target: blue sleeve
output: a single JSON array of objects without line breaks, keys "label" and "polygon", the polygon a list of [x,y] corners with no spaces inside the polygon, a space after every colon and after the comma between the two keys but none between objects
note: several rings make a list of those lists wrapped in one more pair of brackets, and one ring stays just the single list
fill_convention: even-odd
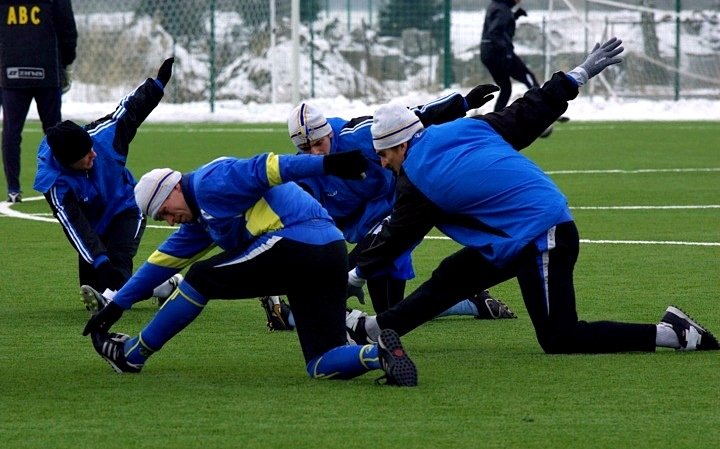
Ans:
[{"label": "blue sleeve", "polygon": [[180,270],[174,268],[162,267],[146,261],[140,268],[117,293],[113,300],[117,304],[124,309],[130,309],[134,303],[149,298],[152,294],[153,289],[168,279]]},{"label": "blue sleeve", "polygon": [[199,223],[184,224],[164,242],[160,246],[118,292],[113,301],[125,309],[131,308],[133,304],[151,296],[152,290],[175,274],[204,256],[214,245],[210,237],[200,224]]},{"label": "blue sleeve", "polygon": [[249,174],[257,179],[262,184],[269,188],[285,183],[299,180],[306,178],[324,175],[323,156],[302,154],[300,155],[276,155],[272,152],[249,159],[250,162],[259,162],[253,168],[253,172]]}]

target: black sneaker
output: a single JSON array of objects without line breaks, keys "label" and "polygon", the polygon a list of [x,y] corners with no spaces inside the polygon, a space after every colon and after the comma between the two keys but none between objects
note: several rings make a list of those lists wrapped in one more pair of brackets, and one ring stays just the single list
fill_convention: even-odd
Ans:
[{"label": "black sneaker", "polygon": [[471,297],[470,301],[474,303],[478,310],[478,315],[474,318],[481,319],[491,320],[500,319],[512,319],[517,318],[516,316],[503,301],[493,298],[487,290],[486,290]]},{"label": "black sneaker", "polygon": [[22,194],[19,192],[10,192],[12,193],[8,193],[7,202],[11,204],[21,203],[22,201]]},{"label": "black sneaker", "polygon": [[390,329],[383,329],[378,339],[378,351],[381,367],[386,374],[377,380],[379,382],[384,379],[386,385],[404,386],[408,387],[417,386],[418,382],[417,368],[405,351],[401,343],[400,338],[394,330]]},{"label": "black sneaker", "polygon": [[109,300],[92,287],[87,285],[80,286],[80,291],[81,299],[86,308],[93,316],[106,305],[109,301]]},{"label": "black sneaker", "polygon": [[124,352],[124,342],[130,337],[124,334],[114,333],[100,333],[92,332],[91,337],[93,346],[97,353],[118,373],[139,373],[144,365],[138,365],[127,362]]},{"label": "black sneaker", "polygon": [[290,319],[291,309],[287,303],[278,296],[264,296],[259,298],[261,305],[266,314],[267,321],[266,324],[270,331],[290,331],[294,329],[294,326],[290,324]]},{"label": "black sneaker", "polygon": [[129,335],[121,333],[109,332],[107,333],[108,337],[112,340],[118,343],[123,343],[131,338]]},{"label": "black sneaker", "polygon": [[701,326],[681,310],[674,306],[669,306],[659,324],[671,327],[677,335],[680,343],[678,350],[684,351],[701,350],[716,350],[720,349],[717,339],[708,331]]}]

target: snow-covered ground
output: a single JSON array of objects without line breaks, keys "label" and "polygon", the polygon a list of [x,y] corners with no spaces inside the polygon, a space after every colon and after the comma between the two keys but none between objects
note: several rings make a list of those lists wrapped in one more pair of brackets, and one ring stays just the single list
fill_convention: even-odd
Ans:
[{"label": "snow-covered ground", "polygon": [[[583,96],[582,90],[580,96],[571,102],[566,115],[577,121],[648,120],[670,121],[675,120],[703,120],[720,121],[720,102],[707,100],[655,101],[643,100],[611,99]],[[245,103],[234,101],[216,103],[215,113],[211,113],[208,103],[178,104],[161,103],[148,118],[148,122],[204,122],[245,123],[284,123],[294,105],[287,103],[269,104]],[[309,99],[329,116],[348,118],[372,114],[378,105],[370,105],[357,101],[351,101],[343,97]],[[98,118],[114,110],[116,103],[104,103],[94,104],[67,102],[63,104],[63,118],[87,122]],[[397,99],[410,107],[422,104],[433,98],[425,94],[411,94]],[[38,119],[34,106],[29,113],[29,118]],[[487,104],[478,112],[488,112],[492,108]],[[516,85],[515,92],[521,93],[524,88]]]}]

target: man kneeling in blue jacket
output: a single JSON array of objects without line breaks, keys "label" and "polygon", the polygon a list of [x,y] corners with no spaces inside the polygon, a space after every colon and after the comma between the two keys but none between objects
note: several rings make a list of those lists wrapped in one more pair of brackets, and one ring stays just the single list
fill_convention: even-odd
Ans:
[{"label": "man kneeling in blue jacket", "polygon": [[[325,156],[279,156],[269,153],[246,159],[220,158],[184,175],[168,168],[154,170],[142,176],[135,189],[135,197],[142,214],[180,227],[151,256],[105,307],[87,323],[83,335],[91,334],[94,349],[118,372],[140,372],[148,358],[197,317],[211,299],[253,298],[265,295],[286,295],[294,312],[297,332],[306,362],[307,371],[311,378],[349,379],[374,369],[384,369],[388,385],[413,386],[417,384],[417,369],[405,352],[396,333],[391,330],[383,331],[376,344],[346,346],[345,319],[347,272],[347,249],[343,236],[321,205],[292,180],[327,174],[359,179],[368,165],[359,151]],[[107,331],[136,302],[147,296],[150,288],[190,265],[185,278],[148,324],[134,337]],[[216,245],[224,251],[205,260],[198,260]]]}]

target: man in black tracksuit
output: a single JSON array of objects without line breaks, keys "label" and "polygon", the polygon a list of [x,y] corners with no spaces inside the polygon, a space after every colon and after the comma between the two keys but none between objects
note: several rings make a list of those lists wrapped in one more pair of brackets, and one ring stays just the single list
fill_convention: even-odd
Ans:
[{"label": "man in black tracksuit", "polygon": [[514,13],[511,9],[522,0],[492,0],[486,11],[481,41],[481,61],[489,71],[495,83],[501,88],[494,108],[495,112],[502,110],[508,103],[511,93],[511,77],[526,85],[528,89],[539,86],[537,79],[520,58],[514,52],[513,38],[515,33],[517,19],[527,14],[524,9],[518,8]]},{"label": "man in black tracksuit", "polygon": [[22,131],[31,102],[35,99],[43,131],[61,121],[61,81],[65,69],[76,59],[77,31],[70,0],[40,0],[29,2],[1,0],[0,5],[0,85],[4,108],[2,142],[3,161],[8,193],[8,201],[14,203],[22,200],[19,178]]}]

